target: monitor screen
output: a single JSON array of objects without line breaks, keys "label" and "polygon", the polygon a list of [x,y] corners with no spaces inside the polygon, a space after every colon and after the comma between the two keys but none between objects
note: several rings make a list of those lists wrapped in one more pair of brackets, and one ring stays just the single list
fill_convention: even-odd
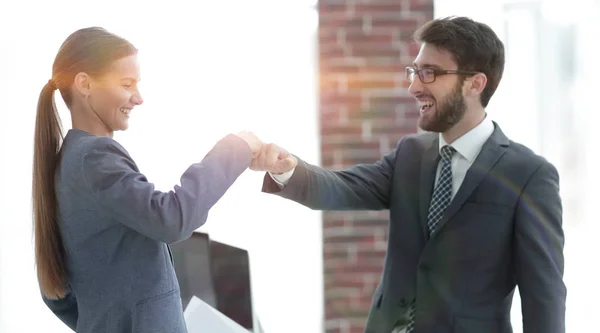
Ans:
[{"label": "monitor screen", "polygon": [[192,237],[186,240],[170,245],[171,249],[176,273],[180,287],[183,306],[184,310],[194,295],[210,305],[216,308],[216,301],[210,261],[210,240],[207,234],[199,233],[193,233]]},{"label": "monitor screen", "polygon": [[253,329],[253,316],[250,277],[249,256],[246,250],[211,240],[207,234],[194,232],[189,239],[171,245],[171,249],[176,273],[179,282],[183,306],[185,310],[193,295],[198,297],[243,327],[249,329]]},{"label": "monitor screen", "polygon": [[212,271],[218,310],[235,321],[241,326],[248,329],[253,329],[253,319],[249,259],[248,252],[242,249],[218,242],[212,240],[211,245]]}]

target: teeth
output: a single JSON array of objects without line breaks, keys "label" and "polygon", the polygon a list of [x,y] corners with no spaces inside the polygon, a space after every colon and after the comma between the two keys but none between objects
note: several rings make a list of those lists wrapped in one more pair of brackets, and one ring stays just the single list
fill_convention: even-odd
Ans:
[{"label": "teeth", "polygon": [[131,111],[131,109],[124,108],[120,108],[120,111],[127,115],[129,115]]},{"label": "teeth", "polygon": [[424,112],[434,105],[433,101],[419,101],[419,105],[421,112]]}]

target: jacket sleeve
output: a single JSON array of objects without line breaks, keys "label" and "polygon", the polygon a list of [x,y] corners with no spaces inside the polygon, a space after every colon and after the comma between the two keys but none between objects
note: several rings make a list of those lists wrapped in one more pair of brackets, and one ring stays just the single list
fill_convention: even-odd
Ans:
[{"label": "jacket sleeve", "polygon": [[78,318],[78,310],[76,297],[71,291],[63,298],[55,300],[49,299],[42,294],[42,298],[44,302],[51,311],[65,324],[74,331],[76,331],[76,329]]},{"label": "jacket sleeve", "polygon": [[250,149],[246,142],[234,135],[228,135],[217,143],[201,162],[191,165],[181,176],[180,185],[168,192],[157,191],[154,186],[138,169],[135,163],[124,149],[109,137],[95,140],[83,158],[83,168],[87,185],[95,198],[102,213],[107,214],[112,218],[146,236],[167,243],[173,243],[186,239],[206,221],[210,209],[226,192],[233,183],[248,167],[252,158]]},{"label": "jacket sleeve", "polygon": [[564,268],[564,234],[562,226],[562,207],[559,191],[559,178],[557,170],[549,162],[544,162],[533,175],[528,182],[521,195],[516,213],[514,250],[516,269],[516,276],[522,304],[523,328],[523,333],[535,333],[539,332],[554,333],[565,333],[565,318],[566,288],[563,280]]},{"label": "jacket sleeve", "polygon": [[264,178],[262,192],[271,193],[297,202],[309,208],[317,210],[380,210],[389,209],[390,203],[390,198],[397,153],[403,141],[401,140],[393,151],[384,156],[376,162],[371,164],[360,164],[341,171],[334,171],[309,164],[298,158],[298,164],[287,184],[283,188],[273,180],[271,176],[267,173]]}]

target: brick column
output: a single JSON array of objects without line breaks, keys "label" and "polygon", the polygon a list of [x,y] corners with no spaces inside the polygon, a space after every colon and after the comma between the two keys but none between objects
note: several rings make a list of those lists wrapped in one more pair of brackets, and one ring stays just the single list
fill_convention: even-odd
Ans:
[{"label": "brick column", "polygon": [[[412,42],[412,34],[421,25],[433,18],[433,0],[320,0],[318,5],[319,17],[320,114],[322,166],[332,169],[341,169],[360,163],[372,163],[391,150],[402,136],[416,132],[416,121],[418,113],[414,99],[407,93],[404,72],[404,67],[412,63],[418,52],[418,46]],[[374,289],[381,275],[387,239],[388,212],[325,212],[323,221],[325,286],[325,329],[327,333],[362,333]]]}]

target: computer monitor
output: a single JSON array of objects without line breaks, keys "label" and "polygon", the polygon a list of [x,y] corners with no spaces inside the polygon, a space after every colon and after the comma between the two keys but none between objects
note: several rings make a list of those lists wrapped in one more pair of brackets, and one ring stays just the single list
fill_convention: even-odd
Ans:
[{"label": "computer monitor", "polygon": [[189,239],[170,245],[176,273],[179,283],[181,294],[183,308],[185,309],[194,295],[215,308],[217,306],[210,260],[210,240],[208,235],[204,233],[194,233]]},{"label": "computer monitor", "polygon": [[198,297],[246,329],[253,330],[253,316],[249,260],[248,251],[233,246],[211,240],[206,233],[194,232],[189,239],[171,245],[176,274],[180,285],[182,302],[185,310],[193,295]]},{"label": "computer monitor", "polygon": [[249,260],[248,252],[246,250],[215,241],[211,241],[211,255],[213,282],[217,303],[217,309],[243,327],[249,329],[253,329],[253,316]]}]

